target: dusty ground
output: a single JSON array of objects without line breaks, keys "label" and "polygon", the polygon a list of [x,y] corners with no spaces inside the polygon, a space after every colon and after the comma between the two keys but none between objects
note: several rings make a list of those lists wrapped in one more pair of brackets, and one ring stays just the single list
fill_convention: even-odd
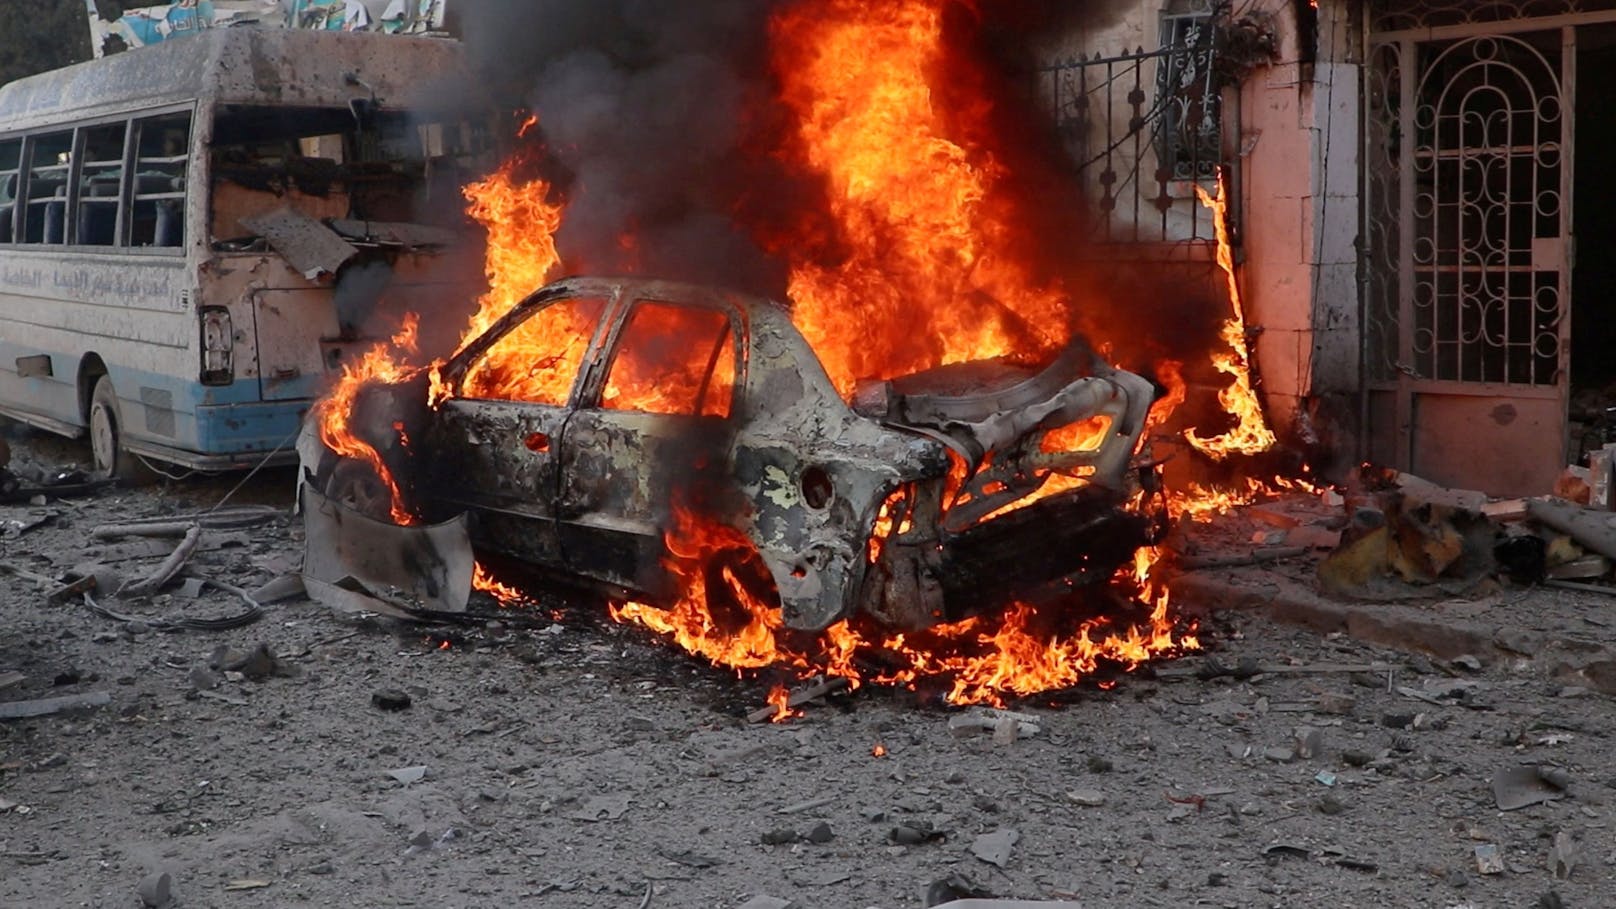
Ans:
[{"label": "dusty ground", "polygon": [[[1071,900],[1083,906],[1506,907],[1616,905],[1616,772],[1609,763],[1613,711],[1609,698],[1552,677],[1544,661],[1487,654],[1479,670],[1276,623],[1249,612],[1221,613],[1207,628],[1214,659],[1248,677],[1197,678],[1203,655],[1059,698],[1018,705],[1038,718],[1038,734],[1010,743],[950,734],[948,712],[906,693],[858,692],[783,726],[749,726],[739,717],[761,701],[761,685],[702,667],[574,604],[561,624],[542,616],[442,634],[342,619],[304,600],[271,607],[262,622],[226,632],[162,632],[103,618],[76,601],[50,606],[36,585],[0,573],[0,671],[27,674],[0,702],[104,690],[111,701],[98,709],[0,723],[0,906],[140,907],[136,884],[155,870],[172,874],[174,905],[186,907],[377,906],[737,907],[756,893],[791,898],[801,907],[919,907],[930,882],[956,875],[997,896]],[[93,555],[90,530],[113,519],[212,509],[240,478],[196,480],[39,506],[0,506],[0,562],[52,577]],[[292,565],[300,550],[295,524],[283,517],[251,531],[247,544],[198,557],[194,572],[251,587]],[[1496,601],[1522,622],[1595,637],[1610,631],[1607,602],[1539,592]],[[1495,806],[1491,782],[1501,768],[1537,764],[1563,769],[1571,782],[1562,799],[1505,813]],[[282,669],[261,681],[231,676],[202,696],[216,648],[246,653],[266,643]],[[119,608],[152,618],[233,613],[238,603],[211,590],[195,601],[174,593]],[[291,474],[256,476],[230,502],[288,504]],[[86,455],[76,445],[32,439],[19,453],[53,465]],[[1008,831],[1017,834],[1001,868],[973,854]],[[1557,835],[1572,848],[1569,878],[1557,879],[1550,858]],[[937,842],[894,845],[895,827],[943,831]],[[405,689],[412,705],[386,712],[372,703],[379,689]],[[824,821],[830,841],[763,844],[786,833],[806,835]],[[1475,850],[1496,845],[1503,870],[1482,875]],[[6,522],[30,523],[49,511],[58,517],[17,537]],[[425,766],[421,780],[400,784],[387,771]],[[1374,662],[1390,667],[1365,673],[1320,670]],[[137,576],[157,560],[117,565]]]}]

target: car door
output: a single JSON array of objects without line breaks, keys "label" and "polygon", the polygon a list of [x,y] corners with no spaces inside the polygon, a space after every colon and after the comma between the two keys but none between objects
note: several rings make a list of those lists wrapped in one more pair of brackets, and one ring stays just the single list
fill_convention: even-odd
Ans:
[{"label": "car door", "polygon": [[555,501],[559,483],[558,446],[586,364],[599,345],[603,315],[610,309],[609,297],[584,294],[541,302],[514,319],[498,323],[485,338],[472,343],[445,373],[453,391],[433,423],[433,443],[423,450],[435,452],[431,473],[438,498],[478,512],[477,533],[479,542],[521,558],[549,564],[560,564],[560,550],[555,520]]},{"label": "car door", "polygon": [[673,591],[663,565],[665,528],[675,506],[719,508],[726,491],[740,357],[741,322],[738,312],[720,305],[641,298],[633,301],[609,342],[604,371],[588,385],[563,435],[558,519],[563,554],[571,568],[628,589],[663,597]]}]

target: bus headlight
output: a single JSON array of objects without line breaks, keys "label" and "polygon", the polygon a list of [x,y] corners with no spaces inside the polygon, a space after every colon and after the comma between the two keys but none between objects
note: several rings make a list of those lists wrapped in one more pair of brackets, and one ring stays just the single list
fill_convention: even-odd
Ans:
[{"label": "bus headlight", "polygon": [[232,383],[234,376],[232,357],[233,339],[233,326],[229,311],[223,307],[204,307],[200,310],[202,334],[202,383],[208,385],[226,385]]}]

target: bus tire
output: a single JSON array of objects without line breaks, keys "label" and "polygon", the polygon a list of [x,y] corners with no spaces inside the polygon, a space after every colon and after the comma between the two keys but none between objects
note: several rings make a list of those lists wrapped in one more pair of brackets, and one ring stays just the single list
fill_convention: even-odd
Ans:
[{"label": "bus tire", "polygon": [[89,434],[95,470],[112,478],[132,483],[149,482],[153,474],[134,456],[124,448],[117,396],[109,377],[103,375],[97,378],[92,392],[89,414]]}]

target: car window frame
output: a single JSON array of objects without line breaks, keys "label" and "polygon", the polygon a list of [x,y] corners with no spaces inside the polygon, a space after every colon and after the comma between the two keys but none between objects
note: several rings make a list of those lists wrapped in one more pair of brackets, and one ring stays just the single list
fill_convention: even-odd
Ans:
[{"label": "car window frame", "polygon": [[[577,409],[585,388],[596,373],[607,337],[615,332],[615,325],[622,319],[621,290],[568,286],[542,288],[521,301],[477,338],[452,357],[444,371],[444,381],[450,386],[453,400],[501,403],[572,410]],[[472,366],[494,345],[528,320],[557,304],[583,298],[601,299],[604,303],[565,402],[560,405],[517,399],[472,397],[465,394],[465,379]]]},{"label": "car window frame", "polygon": [[[742,410],[747,363],[745,343],[748,325],[743,312],[729,304],[684,298],[671,294],[658,295],[640,288],[640,292],[620,294],[611,319],[611,329],[600,346],[598,362],[587,386],[581,390],[574,409],[616,414],[639,415],[661,418],[725,422],[736,421]],[[601,401],[610,369],[616,357],[623,335],[635,306],[641,302],[717,312],[726,319],[733,363],[731,398],[727,415],[722,417],[699,414],[661,414],[627,409],[603,407]]]}]

